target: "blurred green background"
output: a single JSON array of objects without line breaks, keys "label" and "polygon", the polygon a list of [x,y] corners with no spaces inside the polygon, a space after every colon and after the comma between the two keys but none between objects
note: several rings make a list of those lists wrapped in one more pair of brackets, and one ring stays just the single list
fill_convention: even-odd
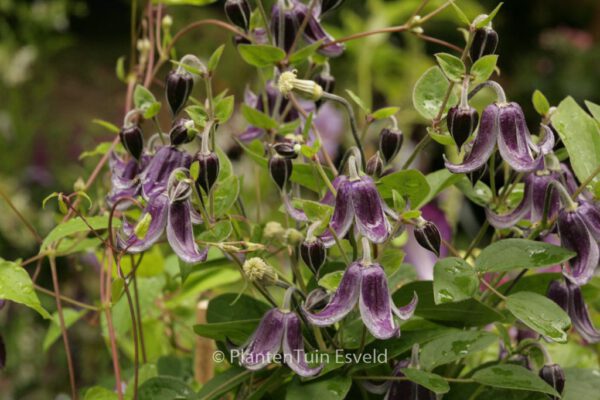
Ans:
[{"label": "blurred green background", "polygon": [[[129,53],[130,3],[124,0],[0,0],[0,187],[35,225],[41,233],[46,233],[55,222],[53,213],[41,211],[41,200],[53,191],[71,191],[75,180],[88,176],[98,157],[79,160],[81,152],[113,138],[112,134],[90,122],[97,117],[119,125],[123,117],[125,85],[115,77],[116,59]],[[532,124],[537,124],[530,98],[534,89],[540,89],[554,105],[568,94],[581,102],[584,98],[600,103],[600,2],[596,0],[507,0],[493,23],[500,36],[500,80],[512,100],[521,103]],[[424,132],[411,105],[412,86],[424,70],[433,63],[432,53],[447,50],[405,33],[376,37],[349,43],[347,53],[332,62],[332,73],[337,77],[339,94],[348,87],[375,107],[390,105],[402,107],[399,124],[415,141]],[[0,399],[55,399],[56,393],[67,392],[68,382],[62,345],[57,343],[44,355],[40,346],[48,324],[28,309],[11,305],[0,310],[0,330],[9,348],[8,367],[0,373]],[[420,1],[414,0],[347,0],[342,8],[325,22],[336,38],[359,31],[403,23]],[[228,44],[215,80],[216,93],[228,88],[239,100],[246,85],[256,86],[254,71],[241,62],[228,33],[211,27],[190,33],[178,46],[180,54],[190,52],[204,58],[223,42]],[[71,336],[82,387],[111,377],[110,360],[98,331],[98,320],[77,325]],[[35,244],[5,203],[0,201],[0,257],[11,260],[36,254]],[[425,33],[462,46],[463,42],[455,12],[450,8],[425,25]],[[221,1],[206,7],[179,6],[166,9],[174,19],[173,32],[193,21],[207,17],[224,19]],[[66,290],[81,298],[95,298],[86,291],[96,292],[95,273],[78,262],[76,268],[63,271]],[[497,0],[457,0],[470,17],[495,8]],[[232,124],[220,142],[226,149],[234,144],[229,135],[240,133],[243,127]],[[438,148],[431,147],[429,164],[441,166]],[[51,287],[44,267],[38,281],[42,286]],[[156,85],[153,92],[162,100],[162,90]],[[442,1],[431,1],[428,10]]]}]

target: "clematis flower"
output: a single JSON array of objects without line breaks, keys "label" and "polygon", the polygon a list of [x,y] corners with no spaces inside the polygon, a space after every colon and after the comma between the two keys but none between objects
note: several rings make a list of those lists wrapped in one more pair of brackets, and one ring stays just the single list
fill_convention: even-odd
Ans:
[{"label": "clematis flower", "polygon": [[547,190],[551,190],[548,214],[548,218],[551,219],[555,217],[560,207],[559,194],[551,187],[554,181],[565,182],[565,165],[558,169],[550,169],[544,168],[530,173],[524,177],[524,193],[521,202],[511,211],[505,214],[498,214],[486,208],[486,216],[491,225],[499,229],[512,227],[522,220],[527,218],[533,223],[541,222],[543,215]]},{"label": "clematis flower", "polygon": [[588,309],[583,298],[581,289],[575,284],[566,279],[566,283],[562,283],[558,281],[552,281],[549,286],[547,296],[565,310],[568,314],[575,330],[589,343],[596,343],[600,342],[600,332],[594,326],[589,315]]},{"label": "clematis flower", "polygon": [[[445,159],[445,166],[453,173],[467,173],[475,171],[484,165],[492,155],[497,144],[501,156],[516,172],[529,172],[535,170],[543,159],[543,154],[550,152],[554,146],[554,135],[548,126],[542,125],[546,134],[538,145],[534,144],[526,124],[522,109],[517,103],[510,103],[495,103],[488,106],[483,111],[478,132],[471,144],[471,148],[461,164],[454,164]],[[533,156],[532,151],[540,154],[536,157]]]},{"label": "clematis flower", "polygon": [[330,43],[334,42],[334,38],[325,31],[320,22],[321,14],[321,7],[316,7],[314,8],[311,15],[309,15],[309,7],[305,4],[298,0],[291,0],[292,6],[296,11],[297,19],[301,25],[308,14],[308,20],[302,37],[310,44],[322,41],[323,45],[318,51],[321,54],[327,57],[335,57],[339,56],[343,53],[345,48],[342,43]]},{"label": "clematis flower", "polygon": [[600,238],[600,210],[593,205],[587,202],[582,202],[578,204],[571,202],[571,204],[566,206],[559,212],[557,223],[561,246],[577,253],[578,254],[567,262],[567,268],[562,272],[569,280],[578,285],[585,285],[592,277],[600,260],[600,251],[598,241]]},{"label": "clematis flower", "polygon": [[164,146],[158,150],[140,176],[141,180],[141,193],[143,198],[149,201],[153,199],[157,194],[165,194],[171,173],[179,168],[188,168],[191,164],[191,156],[184,152],[180,151],[176,148],[171,146]]},{"label": "clematis flower", "polygon": [[289,289],[284,300],[284,305],[283,309],[275,308],[268,311],[261,320],[256,330],[245,345],[240,348],[240,364],[250,370],[260,370],[276,359],[279,353],[283,352],[283,360],[294,372],[303,377],[308,377],[316,375],[322,370],[323,365],[312,368],[307,364],[305,354],[300,320],[297,315],[289,310]]},{"label": "clematis flower", "polygon": [[373,336],[378,339],[387,339],[397,336],[401,333],[393,318],[393,314],[403,320],[409,319],[413,314],[419,299],[416,294],[408,305],[398,308],[394,305],[390,294],[386,275],[382,267],[370,260],[370,243],[363,237],[363,260],[354,262],[346,269],[339,286],[329,303],[319,313],[312,313],[303,307],[303,312],[308,321],[312,324],[320,327],[329,326],[341,320],[353,310],[358,302],[361,318],[366,327]]},{"label": "clematis flower", "polygon": [[[111,208],[119,199],[129,197],[135,197],[140,194],[141,183],[139,175],[142,173],[149,163],[152,157],[148,155],[142,155],[139,162],[132,158],[126,161],[113,151],[109,159],[109,166],[111,174],[111,189],[106,198],[107,204]],[[116,207],[120,210],[126,209],[131,204],[128,202],[122,202]]]},{"label": "clematis flower", "polygon": [[[377,384],[367,381],[361,382],[361,385],[369,392],[375,394],[385,394],[384,400],[437,400],[435,393],[420,385],[409,380],[395,381],[387,381],[381,384]],[[396,377],[403,377],[406,375],[400,370],[411,366],[411,361],[407,359],[399,361],[391,374]]]}]

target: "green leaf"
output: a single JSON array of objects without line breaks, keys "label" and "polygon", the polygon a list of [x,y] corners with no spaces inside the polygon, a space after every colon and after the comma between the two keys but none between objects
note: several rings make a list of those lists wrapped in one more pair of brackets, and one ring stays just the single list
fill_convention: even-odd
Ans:
[{"label": "green leaf", "polygon": [[444,378],[436,374],[412,368],[402,368],[401,371],[409,380],[418,384],[432,391],[437,394],[442,394],[447,393],[450,389],[449,385]]},{"label": "green leaf", "polygon": [[123,82],[126,82],[126,76],[124,63],[125,61],[125,56],[122,56],[117,59],[115,70],[116,75],[119,80]]},{"label": "green leaf", "polygon": [[455,82],[461,82],[466,72],[466,68],[464,64],[461,59],[453,55],[446,53],[436,53],[435,56],[438,63],[443,72],[448,79]]},{"label": "green leaf", "polygon": [[340,283],[344,273],[344,271],[333,271],[335,272],[328,273],[319,279],[318,285],[327,290],[332,292],[336,290]]},{"label": "green leaf", "polygon": [[393,294],[394,303],[400,306],[406,304],[412,299],[414,292],[416,292],[419,298],[419,302],[415,311],[415,315],[433,321],[440,323],[447,323],[453,326],[477,326],[486,325],[493,322],[504,320],[503,316],[497,311],[474,299],[470,299],[454,303],[435,304],[434,299],[433,285],[431,281],[416,281],[405,285]]},{"label": "green leaf", "polygon": [[[57,226],[46,236],[40,247],[41,251],[45,250],[54,242],[76,233],[87,232],[91,231],[88,225],[95,230],[102,230],[107,229],[109,220],[108,216],[95,216],[86,218],[86,223],[79,217],[68,220],[68,221]],[[117,228],[121,226],[121,221],[117,219],[113,219],[113,228]]]},{"label": "green leaf", "polygon": [[218,101],[214,106],[215,116],[219,123],[222,124],[228,121],[233,113],[234,107],[234,96],[230,95]]},{"label": "green leaf", "polygon": [[228,293],[217,296],[211,299],[208,306],[206,319],[208,323],[219,323],[237,321],[246,321],[254,319],[261,319],[263,315],[272,307],[267,304],[244,294],[240,295],[237,293]]},{"label": "green leaf", "polygon": [[471,68],[470,73],[473,77],[473,83],[476,84],[487,81],[493,73],[496,68],[498,57],[498,55],[487,55],[482,57],[475,62]]},{"label": "green leaf", "polygon": [[92,123],[100,126],[103,127],[109,131],[115,133],[119,133],[120,131],[119,127],[107,121],[100,119],[94,119],[93,118]]},{"label": "green leaf", "polygon": [[202,389],[198,392],[197,399],[202,400],[209,400],[225,398],[223,395],[232,390],[243,382],[251,377],[254,371],[244,369],[239,367],[233,367],[222,373],[219,374],[203,385]]},{"label": "green leaf", "polygon": [[86,159],[84,158],[101,155],[102,156],[109,152],[112,146],[112,142],[102,142],[97,145],[93,150],[87,151],[82,152],[79,157],[79,160]]},{"label": "green leaf", "polygon": [[155,102],[150,104],[145,108],[145,110],[143,116],[146,119],[150,119],[157,115],[160,111],[161,107],[161,103],[159,102]]},{"label": "green leaf", "polygon": [[319,230],[324,230],[328,225],[332,215],[333,215],[333,207],[321,203],[316,201],[306,200],[301,201],[302,208],[305,213],[310,221],[321,221],[320,227],[315,233],[319,234]]},{"label": "green leaf", "polygon": [[34,289],[32,280],[26,270],[17,263],[5,260],[0,257],[0,298],[22,304],[37,311],[43,317],[47,319],[51,318],[49,313],[43,308]]},{"label": "green leaf", "polygon": [[527,268],[539,268],[559,264],[577,255],[569,250],[548,243],[535,241],[524,239],[505,239],[496,242],[483,249],[479,256],[477,257],[475,265],[477,270],[481,272],[501,272]]},{"label": "green leaf", "polygon": [[186,383],[181,380],[174,377],[164,376],[157,376],[147,380],[138,388],[138,398],[141,400],[165,400],[188,399],[195,398],[195,393]]},{"label": "green leaf", "polygon": [[592,115],[595,120],[600,123],[600,105],[598,105],[590,101],[585,100],[585,103],[588,109]]},{"label": "green leaf", "polygon": [[95,387],[88,388],[85,392],[84,400],[118,400],[118,396],[116,392],[103,387],[97,386],[93,386]]},{"label": "green leaf", "polygon": [[[600,127],[598,123],[578,105],[572,97],[566,97],[559,105],[551,118],[553,126],[557,131],[565,146],[568,152],[573,170],[580,182],[585,181],[600,165]],[[597,183],[600,179],[597,176],[593,181]]]},{"label": "green leaf", "polygon": [[226,45],[221,45],[215,50],[209,59],[207,66],[208,70],[211,72],[215,71],[218,65],[224,50],[225,46]]},{"label": "green leaf", "polygon": [[289,60],[291,64],[299,64],[304,61],[310,57],[318,50],[322,43],[322,41],[318,41],[300,49],[294,53],[290,56]]},{"label": "green leaf", "polygon": [[400,108],[398,107],[386,107],[377,110],[372,113],[371,116],[373,119],[378,120],[389,118],[399,112]]},{"label": "green leaf", "polygon": [[301,383],[298,378],[294,379],[287,389],[285,400],[304,400],[308,399],[331,400],[341,400],[346,398],[352,384],[352,380],[350,376],[325,376],[322,378],[312,380],[307,383]]},{"label": "green leaf", "polygon": [[461,21],[467,26],[469,26],[471,23],[469,19],[466,15],[458,5],[456,5],[454,0],[451,0],[451,4],[453,7],[453,8]]},{"label": "green leaf", "polygon": [[[416,83],[413,92],[413,104],[418,113],[426,119],[431,120],[435,119],[438,115],[447,93],[450,84],[442,71],[439,67],[435,66],[428,69],[419,79]],[[443,117],[449,108],[459,100],[453,91],[446,103],[445,109],[440,116]]]},{"label": "green leaf", "polygon": [[475,269],[467,263],[462,258],[450,257],[438,261],[434,267],[434,277],[433,284],[435,304],[448,303],[464,300],[473,297],[477,292],[479,281]]},{"label": "green leaf", "polygon": [[185,107],[184,110],[192,120],[197,127],[204,127],[208,118],[207,113],[203,106],[199,105],[192,105]]},{"label": "green leaf", "polygon": [[464,176],[460,174],[454,174],[444,168],[440,170],[429,173],[426,177],[430,190],[426,198],[417,205],[417,209],[424,205],[428,203],[436,196],[444,190],[449,187],[453,185],[464,178]]},{"label": "green leaf", "polygon": [[133,98],[135,107],[141,110],[147,109],[152,103],[156,103],[156,100],[154,96],[148,89],[141,85],[137,84],[134,90]]},{"label": "green leaf", "polygon": [[353,102],[358,105],[361,110],[366,114],[368,114],[372,111],[364,103],[360,97],[350,90],[346,88],[346,92]]},{"label": "green leaf", "polygon": [[225,214],[235,203],[238,197],[240,189],[240,182],[238,176],[233,175],[217,183],[214,193],[214,212],[217,216]]},{"label": "green leaf", "polygon": [[503,4],[501,1],[495,8],[486,18],[476,24],[476,28],[480,28],[484,27],[490,23],[499,11]]},{"label": "green leaf", "polygon": [[430,190],[429,185],[424,175],[419,170],[403,170],[385,176],[381,178],[377,185],[382,196],[387,199],[392,198],[392,192],[396,191],[403,196],[408,197],[411,207],[415,207],[420,204],[427,196]]},{"label": "green leaf", "polygon": [[540,91],[539,90],[535,90],[532,96],[532,102],[536,112],[542,116],[544,116],[548,114],[550,107],[550,105],[547,99],[544,94]]},{"label": "green leaf", "polygon": [[276,129],[278,126],[277,122],[268,115],[245,104],[242,104],[242,113],[247,122],[252,125],[259,128],[268,129]]},{"label": "green leaf", "polygon": [[506,306],[513,315],[534,331],[557,342],[563,343],[567,341],[567,335],[566,330],[570,325],[570,318],[563,309],[554,302],[546,297],[535,293],[523,291],[509,295],[506,301]]},{"label": "green leaf", "polygon": [[454,139],[451,135],[442,133],[437,133],[432,129],[427,128],[427,131],[429,136],[436,142],[444,146],[452,145],[456,144]]},{"label": "green leaf", "polygon": [[174,6],[183,5],[199,6],[203,6],[211,4],[216,2],[218,0],[152,0],[154,4],[162,4]]},{"label": "green leaf", "polygon": [[423,368],[430,370],[438,366],[450,363],[461,359],[473,353],[481,351],[496,343],[498,339],[497,336],[487,332],[479,331],[463,331],[459,332],[452,332],[431,341],[422,347],[420,357],[420,361]]},{"label": "green leaf", "polygon": [[252,319],[250,320],[244,320],[227,322],[200,324],[194,326],[194,331],[197,335],[215,340],[222,340],[226,337],[233,341],[235,343],[243,343],[247,340],[257,327],[261,319]]},{"label": "green leaf", "polygon": [[[52,315],[50,324],[47,332],[43,342],[43,351],[46,352],[55,341],[61,336],[60,323],[58,313],[54,312]],[[69,308],[63,308],[63,314],[65,325],[67,329],[80,319],[86,312],[85,310],[77,311],[73,309]]]},{"label": "green leaf", "polygon": [[600,386],[600,370],[596,369],[565,368],[564,372],[566,377],[564,390],[562,394],[562,400],[598,400],[598,395],[597,391]]},{"label": "green leaf", "polygon": [[219,242],[224,241],[231,235],[233,228],[231,222],[228,220],[222,220],[212,226],[210,229],[203,232],[198,236],[198,239],[203,241],[210,242]]},{"label": "green leaf", "polygon": [[539,377],[528,369],[517,365],[508,364],[498,365],[485,368],[478,371],[473,375],[473,379],[478,383],[489,386],[501,388],[532,391],[544,393],[560,397],[556,391]]},{"label": "green leaf", "polygon": [[280,48],[268,45],[258,45],[242,44],[237,47],[242,58],[249,64],[260,68],[273,66],[284,59],[287,54]]}]

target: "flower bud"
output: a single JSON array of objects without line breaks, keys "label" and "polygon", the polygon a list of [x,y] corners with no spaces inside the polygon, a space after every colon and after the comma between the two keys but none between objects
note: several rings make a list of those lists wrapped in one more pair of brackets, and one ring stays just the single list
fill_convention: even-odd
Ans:
[{"label": "flower bud", "polygon": [[277,272],[260,257],[255,257],[245,261],[242,268],[244,273],[248,279],[252,282],[258,282],[267,285],[272,285],[278,283],[278,277]]},{"label": "flower bud", "polygon": [[297,158],[300,149],[300,145],[296,143],[292,142],[284,141],[286,142],[280,142],[273,145],[272,147],[278,155],[284,158],[293,159]]},{"label": "flower bud", "polygon": [[285,230],[282,225],[278,222],[275,221],[271,221],[264,225],[263,234],[264,238],[268,240],[275,239],[281,239],[285,234]]},{"label": "flower bud", "polygon": [[251,11],[250,5],[248,0],[225,0],[225,13],[230,21],[235,25],[241,28],[245,31],[248,31],[250,25]]},{"label": "flower bud", "polygon": [[300,254],[303,260],[308,267],[312,270],[314,274],[317,274],[319,270],[324,264],[326,260],[326,249],[323,242],[320,238],[316,237],[312,240],[307,240],[303,242],[300,246]]},{"label": "flower bud", "polygon": [[[273,8],[271,19],[271,31],[277,45],[279,47],[283,49],[287,52],[290,50],[294,41],[299,28],[300,23],[297,10],[293,8],[281,8],[277,3]],[[280,24],[282,21],[283,25],[280,30]]]},{"label": "flower bud", "polygon": [[386,164],[392,161],[396,156],[400,150],[403,143],[403,135],[401,131],[394,129],[385,128],[381,130],[379,138],[379,150]]},{"label": "flower bud", "polygon": [[441,236],[439,231],[436,225],[429,221],[422,220],[414,229],[414,236],[418,243],[424,248],[434,253],[439,257],[441,244]]},{"label": "flower bud", "polygon": [[199,164],[199,171],[198,176],[196,183],[208,194],[210,190],[216,181],[218,177],[220,169],[220,164],[219,159],[215,153],[204,153],[198,152],[195,157],[195,159]]},{"label": "flower bud", "polygon": [[138,125],[135,125],[127,127],[122,127],[119,133],[121,143],[124,147],[135,159],[139,160],[141,156],[143,149],[143,135],[141,130]]},{"label": "flower bud", "polygon": [[193,129],[194,125],[193,121],[188,119],[183,118],[175,121],[173,125],[169,134],[171,144],[175,146],[191,142],[194,137],[194,133]]},{"label": "flower bud", "polygon": [[479,117],[477,112],[474,108],[469,106],[465,108],[460,106],[456,106],[449,109],[447,116],[447,126],[449,131],[458,147],[460,148],[463,144],[475,130],[479,121]]},{"label": "flower bud", "polygon": [[293,166],[291,159],[285,158],[278,155],[274,155],[269,159],[269,163],[268,165],[270,174],[273,180],[282,191],[285,187],[290,177],[292,172]]},{"label": "flower bud", "polygon": [[[552,387],[560,394],[563,392],[565,384],[565,375],[563,369],[557,364],[553,364],[549,365],[545,365],[539,372],[539,376],[547,383]],[[552,400],[557,400],[560,398],[556,396],[551,396]]]},{"label": "flower bud", "polygon": [[321,14],[323,14],[327,12],[335,9],[339,7],[344,1],[345,0],[321,0]]},{"label": "flower bud", "polygon": [[371,176],[376,178],[380,177],[383,171],[384,165],[383,159],[381,157],[379,152],[376,152],[368,161],[366,166],[366,170],[367,174]]},{"label": "flower bud", "polygon": [[480,58],[487,55],[494,54],[498,44],[498,35],[495,30],[490,27],[484,27],[476,30],[474,34],[473,39],[470,50],[470,55],[473,62],[477,61]]},{"label": "flower bud", "polygon": [[298,245],[302,240],[303,242],[304,237],[302,233],[296,229],[292,228],[289,228],[285,231],[284,236],[285,242],[289,245],[294,246]]},{"label": "flower bud", "polygon": [[172,70],[168,73],[166,81],[166,95],[168,103],[173,115],[176,115],[186,103],[192,91],[194,81],[192,75],[185,71]]}]

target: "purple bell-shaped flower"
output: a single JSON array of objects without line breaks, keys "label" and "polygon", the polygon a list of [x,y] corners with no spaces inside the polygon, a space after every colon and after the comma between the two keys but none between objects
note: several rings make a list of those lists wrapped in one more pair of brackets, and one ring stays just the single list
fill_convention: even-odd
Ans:
[{"label": "purple bell-shaped flower", "polygon": [[580,288],[568,280],[564,284],[559,281],[552,281],[549,286],[547,296],[565,310],[569,316],[573,327],[581,336],[585,340],[590,343],[596,343],[600,342],[600,332],[594,326],[592,322]]}]

